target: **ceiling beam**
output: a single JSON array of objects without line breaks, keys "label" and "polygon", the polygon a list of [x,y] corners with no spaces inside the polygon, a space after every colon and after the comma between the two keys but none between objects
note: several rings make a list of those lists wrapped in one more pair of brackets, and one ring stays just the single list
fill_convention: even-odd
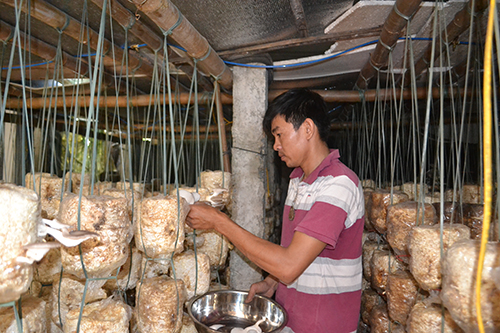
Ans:
[{"label": "ceiling beam", "polygon": [[301,37],[308,37],[308,33],[307,22],[306,22],[304,9],[302,4],[302,0],[289,0],[292,11],[294,15],[295,20],[295,24],[300,33]]},{"label": "ceiling beam", "polygon": [[[131,33],[144,43],[148,45],[148,47],[154,51],[158,51],[162,49],[163,45],[163,38],[161,38],[152,30],[141,21],[136,19],[136,16],[129,11],[129,10],[116,0],[109,0],[107,12],[111,17],[123,27],[128,29],[130,33]],[[104,5],[104,0],[90,0],[102,10]]]},{"label": "ceiling beam", "polygon": [[[394,98],[402,98],[406,100],[412,98],[423,99],[428,97],[428,89],[424,87],[416,88],[416,93],[414,97],[411,89],[404,89],[401,95],[401,89],[379,89],[365,90],[361,95],[359,91],[353,90],[313,90],[324,98],[326,102],[351,103],[357,103],[363,100],[370,102],[377,100],[391,100]],[[149,95],[128,96],[108,96],[99,98],[99,107],[125,107],[128,105],[139,107],[149,106],[154,99]],[[34,98],[28,99],[26,107],[29,109],[40,109],[45,107],[62,107],[65,105],[73,105],[76,99],[72,96],[58,98],[56,103],[55,99],[52,99],[52,104],[49,106],[47,98]],[[173,97],[172,103],[187,104],[189,100],[189,93],[181,93]],[[11,98],[6,101],[6,108],[11,109],[18,109],[22,107],[22,101],[20,100]],[[220,103],[224,105],[231,105],[233,102],[232,96],[222,93],[220,96]],[[449,89],[444,90],[445,97],[448,98],[457,94],[463,94],[463,89],[455,89],[453,91]],[[270,101],[288,90],[271,90],[268,95]],[[91,99],[90,96],[82,96],[78,98],[78,105],[88,105]],[[439,98],[441,93],[440,88],[436,87],[431,90],[432,98]],[[200,94],[198,97],[198,103],[207,103],[207,94]],[[93,102],[97,103],[96,98]]]},{"label": "ceiling beam", "polygon": [[370,81],[380,69],[387,65],[388,57],[393,48],[396,44],[411,17],[417,12],[420,7],[422,0],[397,0],[394,5],[385,22],[374,52],[371,54],[369,59],[361,70],[355,86],[355,88],[363,90],[367,88]]},{"label": "ceiling beam", "polygon": [[[25,39],[26,34],[21,31],[17,42],[21,47],[27,51],[31,51],[31,53],[47,61],[55,61],[57,54],[57,48],[31,36],[28,43]],[[15,29],[9,24],[0,20],[0,40],[7,42],[13,42],[13,38]],[[75,73],[78,73],[78,60],[62,50],[61,56],[63,65]],[[82,62],[80,72],[84,75],[88,73],[88,65]],[[15,49],[18,45],[12,45]]]},{"label": "ceiling beam", "polygon": [[164,31],[170,33],[170,37],[178,44],[186,50],[187,54],[197,62],[200,70],[207,75],[215,77],[224,88],[228,89],[232,89],[232,73],[208,42],[169,0],[131,0],[137,7],[137,9],[146,15]]},{"label": "ceiling beam", "polygon": [[288,48],[312,45],[322,43],[330,43],[332,44],[338,41],[351,40],[351,39],[371,37],[378,37],[380,34],[382,26],[377,26],[379,27],[365,29],[355,30],[349,32],[335,33],[331,33],[320,36],[290,39],[256,45],[254,45],[223,51],[219,51],[218,54],[222,57],[228,59],[260,53],[268,52]]},{"label": "ceiling beam", "polygon": [[[148,106],[152,103],[154,103],[154,98],[149,95],[139,95],[137,96],[118,96],[102,96],[99,99],[99,106],[112,108],[117,107],[127,107],[128,105],[140,107]],[[76,100],[78,100],[78,105],[89,105],[92,96],[82,96],[78,97],[70,96],[66,97],[60,97],[56,99],[52,99],[52,102],[49,106],[49,100],[44,97],[27,99],[26,106],[29,109],[40,109],[46,107],[62,107],[65,105],[75,105]],[[179,103],[186,106],[189,100],[193,103],[193,96],[190,97],[190,93],[181,93],[179,94],[174,94],[174,98],[172,99],[172,103]],[[6,102],[6,108],[11,109],[17,109],[22,107],[22,101],[10,98]],[[225,94],[220,94],[221,104],[232,104],[232,96]],[[198,103],[207,103],[207,94],[198,94]],[[93,98],[94,102],[97,106],[97,99]],[[168,103],[168,97],[166,101]]]},{"label": "ceiling beam", "polygon": [[[90,36],[88,40],[80,40],[80,33],[83,28],[80,22],[70,16],[59,9],[44,1],[40,0],[32,0],[24,3],[22,9],[24,13],[29,14],[33,17],[72,38],[80,43],[88,43],[92,50],[96,50],[99,37],[99,33],[89,28],[88,32]],[[111,72],[113,73],[116,59],[123,60],[124,50],[120,47],[115,45],[105,38],[103,41],[103,65]],[[151,65],[143,61],[132,53],[128,53],[129,65],[129,71],[133,73],[146,75],[150,78],[153,70]],[[2,0],[3,3],[15,8],[17,0]],[[116,58],[112,58],[111,54],[115,54]]]},{"label": "ceiling beam", "polygon": [[[445,46],[445,43],[451,44],[464,32],[470,27],[471,13],[474,8],[474,15],[482,15],[486,8],[488,8],[488,0],[475,0],[475,5],[473,9],[472,6],[473,1],[469,0],[459,12],[457,12],[453,19],[441,33],[441,43],[436,41],[437,46],[434,51],[435,52],[434,59],[438,58],[442,52]],[[429,67],[430,62],[432,55],[432,43],[429,43],[422,57],[416,61],[414,68],[415,68],[415,77],[417,77]],[[411,85],[411,75],[406,75],[403,84],[405,87]]]},{"label": "ceiling beam", "polygon": [[[428,88],[424,87],[416,88],[416,93],[414,96],[411,89],[406,89],[402,91],[399,89],[382,89],[376,90],[376,89],[360,91],[354,90],[336,91],[338,90],[312,90],[314,91],[323,97],[323,99],[327,102],[357,103],[362,101],[373,102],[377,100],[393,100],[394,98],[407,100],[412,98],[421,99],[427,98],[428,94]],[[465,90],[453,88],[453,90],[449,89],[443,89],[444,98],[450,98],[459,94],[463,94]],[[270,101],[286,91],[287,90],[271,90],[268,95]],[[432,98],[439,98],[441,95],[441,88],[436,87],[431,90]],[[472,93],[469,89],[468,95],[472,95]]]},{"label": "ceiling beam", "polygon": [[[19,39],[19,44],[24,50],[45,60],[48,62],[53,62],[56,66],[57,48],[51,45],[31,36],[28,43],[25,40],[25,34],[20,34]],[[76,74],[76,78],[78,75],[87,76],[89,70],[87,62],[80,61],[66,52],[62,51],[61,58],[62,66],[67,69]],[[11,41],[14,32],[14,28],[8,24],[0,20],[0,40],[7,42]],[[114,83],[114,79],[112,75],[108,73],[104,73],[103,79],[106,86],[110,86]],[[12,47],[17,47],[16,45],[12,45]]]},{"label": "ceiling beam", "polygon": [[[152,50],[156,52],[162,49],[164,42],[164,37],[159,35],[146,25],[125,7],[121,3],[116,0],[109,0],[108,11],[111,17],[123,27],[129,29],[129,32],[145,44]],[[185,73],[191,80],[193,75],[192,60],[183,52],[176,53],[180,55],[184,61],[191,64],[191,66],[187,66],[182,64],[176,67]],[[200,87],[207,91],[213,91],[213,84],[205,77],[199,74],[198,73],[197,80]],[[102,10],[104,5],[104,0],[90,0]],[[163,60],[163,52],[158,57]],[[169,52],[169,60],[172,59]],[[155,62],[153,58],[151,62]]]}]

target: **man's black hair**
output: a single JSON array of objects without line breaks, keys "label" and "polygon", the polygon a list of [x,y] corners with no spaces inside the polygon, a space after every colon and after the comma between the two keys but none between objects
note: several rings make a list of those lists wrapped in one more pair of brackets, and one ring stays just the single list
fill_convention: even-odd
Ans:
[{"label": "man's black hair", "polygon": [[302,88],[296,89],[292,89],[278,96],[269,106],[263,120],[263,128],[267,135],[272,137],[271,126],[273,119],[277,116],[283,116],[286,122],[291,123],[296,131],[308,117],[313,120],[318,129],[320,137],[324,142],[327,142],[330,130],[330,123],[327,111],[327,107],[322,97],[318,94],[310,90]]}]

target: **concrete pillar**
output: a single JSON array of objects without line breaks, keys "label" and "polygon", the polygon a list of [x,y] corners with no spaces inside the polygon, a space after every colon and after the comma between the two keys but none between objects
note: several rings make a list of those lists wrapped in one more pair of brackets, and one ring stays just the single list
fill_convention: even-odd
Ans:
[{"label": "concrete pillar", "polygon": [[[234,221],[247,230],[257,236],[262,238],[264,234],[265,203],[266,185],[266,174],[265,169],[267,146],[267,140],[262,130],[262,120],[267,108],[268,92],[268,86],[266,69],[238,67],[233,67],[233,91],[232,160],[233,206],[232,217]],[[230,286],[235,289],[247,290],[251,284],[262,279],[262,271],[235,249],[230,256]]]}]

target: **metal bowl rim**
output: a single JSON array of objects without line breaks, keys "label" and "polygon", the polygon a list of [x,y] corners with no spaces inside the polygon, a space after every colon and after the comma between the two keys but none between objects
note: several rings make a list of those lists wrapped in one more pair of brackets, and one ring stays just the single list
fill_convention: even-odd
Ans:
[{"label": "metal bowl rim", "polygon": [[[200,299],[207,296],[207,295],[225,293],[233,293],[248,294],[248,291],[236,290],[212,290],[214,291],[209,291],[201,295],[194,297],[189,301],[187,309],[188,313],[191,318],[195,323],[207,328],[207,329],[211,329],[202,323],[193,315],[192,311],[192,307],[195,302]],[[277,330],[275,329],[267,333],[276,333],[281,331],[286,325],[288,321],[288,317],[287,313],[283,307],[278,303],[274,300],[266,296],[257,294],[254,297],[262,298],[268,301],[278,307],[281,311],[283,315],[284,321],[283,319],[282,327]]]}]

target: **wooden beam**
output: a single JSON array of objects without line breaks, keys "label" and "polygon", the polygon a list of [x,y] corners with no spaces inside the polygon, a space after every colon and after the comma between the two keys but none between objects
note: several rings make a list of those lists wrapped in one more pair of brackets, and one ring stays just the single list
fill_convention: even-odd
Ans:
[{"label": "wooden beam", "polygon": [[289,0],[292,11],[294,15],[295,20],[295,24],[300,33],[301,37],[308,37],[308,32],[307,23],[305,17],[304,9],[303,7],[302,0]]},{"label": "wooden beam", "polygon": [[[134,106],[148,106],[155,100],[149,96],[151,95],[140,95],[136,96],[132,96],[127,99],[127,96],[108,96],[99,98],[99,107],[126,107],[128,103]],[[69,96],[64,98],[62,97],[58,98],[56,103],[55,99],[52,99],[52,104],[49,106],[49,99],[45,98],[36,98],[28,99],[26,107],[29,109],[40,109],[45,107],[63,107],[64,105],[74,105],[78,98],[78,105],[88,105],[90,102],[90,96],[81,96],[77,98]],[[11,109],[17,109],[22,107],[22,102],[17,99],[11,99],[6,100],[6,108]],[[189,93],[181,93],[178,97],[174,96],[173,102],[185,105],[188,103],[189,97]],[[232,97],[226,94],[221,94],[221,102],[224,104],[232,104]],[[206,95],[201,93],[198,97],[199,102],[202,103],[206,102]],[[93,99],[96,104],[98,99]]]},{"label": "wooden beam", "polygon": [[337,41],[349,40],[351,39],[371,37],[378,37],[381,31],[382,26],[375,27],[377,28],[362,29],[349,32],[326,34],[328,35],[310,37],[291,39],[263,44],[253,45],[225,51],[219,51],[218,55],[227,59],[238,56],[247,56],[253,54],[262,53],[287,48],[310,45],[329,42],[333,44]]},{"label": "wooden beam", "polygon": [[[362,96],[366,102],[373,102],[376,100],[391,100],[394,98],[407,100],[414,97],[418,99],[428,98],[428,89],[425,87],[416,88],[416,95],[413,96],[411,89],[406,89],[401,93],[401,89],[381,89],[377,91],[376,89],[363,91],[351,90],[342,91],[328,90],[313,90],[323,97],[326,102],[358,103],[362,101]],[[282,93],[287,90],[274,90],[269,92],[269,100],[271,101]],[[440,88],[436,87],[431,89],[432,98],[435,99],[440,97],[441,92]],[[444,89],[444,98],[452,98],[451,89]],[[452,90],[455,95],[464,93],[464,89],[456,89]],[[473,93],[469,90],[468,95]]]}]

